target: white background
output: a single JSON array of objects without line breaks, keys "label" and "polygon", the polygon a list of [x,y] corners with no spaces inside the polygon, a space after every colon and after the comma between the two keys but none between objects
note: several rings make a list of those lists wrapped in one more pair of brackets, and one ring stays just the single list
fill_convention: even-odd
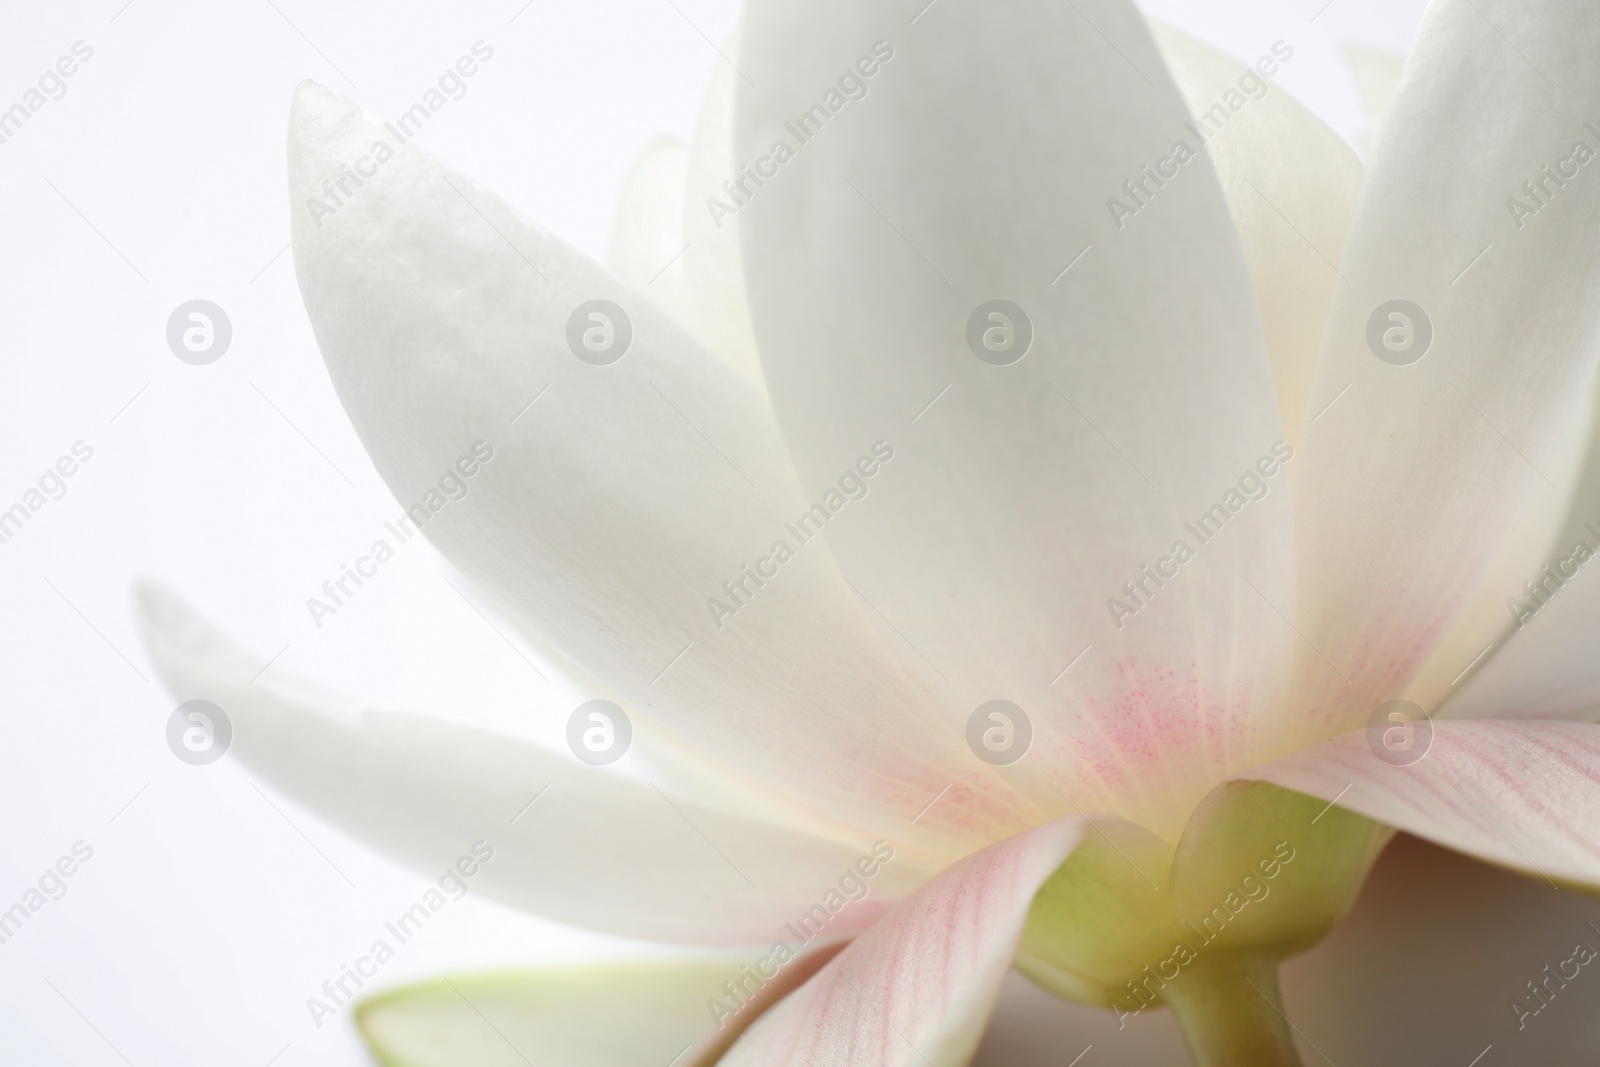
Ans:
[{"label": "white background", "polygon": [[[418,538],[319,631],[304,602],[369,544],[399,509],[368,461],[330,386],[297,293],[288,243],[284,126],[294,84],[310,76],[387,119],[400,115],[479,39],[495,54],[418,139],[579,249],[602,258],[619,182],[636,152],[661,133],[686,137],[739,5],[729,0],[545,0],[466,3],[146,0],[37,4],[8,0],[0,21],[0,109],[11,104],[80,39],[94,55],[0,152],[0,511],[12,504],[78,439],[95,450],[68,488],[1,548],[0,910],[8,907],[80,838],[95,856],[0,952],[0,1060],[21,1064],[247,1065],[365,1063],[348,1018],[316,1030],[304,1002],[427,885],[427,877],[395,865],[267,789],[228,761],[197,769],[174,759],[162,736],[172,706],[133,627],[131,585],[143,574],[171,585],[264,659],[285,648],[272,670],[319,679],[371,702],[425,710],[552,742],[580,692],[558,681],[548,685],[450,589],[448,566]],[[1366,121],[1333,41],[1349,38],[1403,50],[1415,28],[1422,0],[1245,3],[1150,0],[1148,8],[1250,61],[1284,38],[1298,50],[1278,81],[1353,140]],[[381,984],[452,970],[635,950],[620,942],[564,928],[471,897],[452,906],[383,970]],[[233,322],[232,348],[210,367],[179,363],[163,341],[168,314],[193,297],[221,304]]]}]

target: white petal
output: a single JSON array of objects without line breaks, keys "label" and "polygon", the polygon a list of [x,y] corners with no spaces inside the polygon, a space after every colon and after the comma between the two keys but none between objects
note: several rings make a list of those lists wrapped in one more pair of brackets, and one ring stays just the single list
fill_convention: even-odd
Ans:
[{"label": "white petal", "polygon": [[[1533,604],[1525,590],[1525,583],[1540,578],[1542,567],[1570,554],[1576,538],[1583,537],[1592,548],[1600,544],[1600,537],[1582,530],[1582,519],[1573,523],[1574,508],[1600,519],[1600,485],[1583,511],[1584,498],[1570,499],[1567,492],[1552,491],[1542,481],[1511,529],[1503,550],[1405,690],[1405,698],[1427,709],[1439,708],[1466,680],[1493,667],[1521,674],[1507,700],[1498,702],[1494,714],[1522,714],[1534,687],[1547,691],[1560,686],[1563,700],[1580,697],[1579,677],[1588,674],[1592,660],[1587,649],[1566,639],[1560,624],[1541,628],[1542,637],[1527,642],[1540,645],[1552,637],[1554,647],[1522,650],[1516,658],[1527,660],[1566,647],[1566,654],[1556,653],[1568,668],[1534,680],[1505,661],[1509,643],[1520,636],[1512,599]],[[1594,440],[1595,410],[1591,402],[1565,424],[1544,471],[1561,490],[1580,485]],[[1594,395],[1593,384],[1583,386],[1584,395]]]},{"label": "white petal", "polygon": [[[727,62],[717,64],[695,129],[687,166],[681,228],[686,249],[682,263],[686,300],[684,319],[696,339],[730,365],[757,390],[765,389],[746,293],[738,215],[726,215],[711,206],[714,199],[727,203],[723,183],[739,179],[732,138],[737,71]],[[739,34],[736,29],[722,50],[738,63]]]},{"label": "white petal", "polygon": [[[1593,635],[1600,615],[1600,584],[1591,573],[1590,561],[1600,549],[1600,446],[1591,433],[1586,468],[1572,479],[1580,486],[1560,532],[1500,582],[1489,608],[1501,624],[1504,643],[1487,657],[1487,662],[1461,686],[1461,692],[1440,710],[1450,717],[1600,718],[1600,658],[1595,655]],[[1591,404],[1584,425],[1593,425],[1594,409]]]},{"label": "white petal", "polygon": [[[1310,406],[1334,405],[1310,428],[1295,501],[1301,564],[1301,631],[1307,636],[1300,690],[1329,735],[1350,729],[1403,688],[1498,557],[1510,529],[1537,494],[1565,492],[1546,481],[1563,427],[1578,411],[1600,341],[1600,259],[1592,251],[1600,232],[1600,180],[1585,171],[1518,229],[1507,195],[1568,154],[1579,138],[1600,145],[1581,119],[1600,105],[1600,72],[1590,50],[1600,15],[1580,0],[1443,0],[1432,7],[1409,63],[1388,131],[1372,164],[1342,271],[1348,280],[1337,302]],[[1433,341],[1419,361],[1399,367],[1388,361],[1421,353],[1423,316],[1431,323]],[[1395,308],[1393,301],[1410,301],[1422,314]],[[1406,351],[1390,355],[1384,339]]]},{"label": "white petal", "polygon": [[1070,816],[997,843],[947,869],[851,944],[801,988],[755,1022],[720,1062],[723,1067],[960,1067],[971,1059],[1010,965],[1033,895],[1079,841],[1083,820]]},{"label": "white petal", "polygon": [[[780,137],[796,152],[739,212],[752,304],[769,388],[811,494],[834,490],[869,443],[887,439],[896,455],[827,531],[845,570],[906,662],[942,701],[954,731],[986,700],[1013,700],[1035,721],[1035,751],[1008,771],[1039,804],[1071,811],[1050,780],[1065,777],[1079,807],[1120,814],[1174,836],[1191,806],[1227,769],[1284,749],[1281,674],[1294,635],[1275,611],[1293,612],[1289,506],[1283,483],[1204,547],[1183,526],[1222,499],[1282,435],[1241,249],[1202,149],[1134,216],[1114,222],[1107,202],[1187,135],[1185,110],[1139,17],[1126,2],[935,5],[913,25],[840,0],[814,5],[757,2],[746,14],[740,116],[740,156],[772,170],[770,147]],[[1020,363],[993,367],[969,350],[965,332],[979,304],[999,297],[1023,306],[1037,336]],[[1108,602],[1183,539],[1200,555],[1119,630]],[[801,115],[862,84],[867,87],[802,144],[794,131]]]},{"label": "white petal", "polygon": [[632,165],[623,183],[606,258],[606,266],[618,280],[650,298],[682,323],[686,294],[680,254],[684,249],[682,207],[689,153],[686,145],[671,138],[660,138],[648,145]]},{"label": "white petal", "polygon": [[[784,524],[805,507],[764,399],[651,305],[472,183],[407,144],[330,217],[299,210],[343,160],[365,158],[384,131],[351,104],[309,83],[297,96],[290,143],[295,255],[302,293],[336,388],[379,471],[443,553],[503,599],[527,630],[709,754],[840,818],[922,842],[946,860],[1038,817],[936,720],[878,643],[821,543],[802,543]],[[611,346],[623,345],[622,320],[631,319],[632,343],[616,363],[594,366],[576,354],[588,343],[607,345],[603,321],[582,305],[610,300]],[[910,821],[940,793],[944,797],[914,824]]]},{"label": "white petal", "polygon": [[1543,878],[1600,887],[1600,725],[1559,722],[1433,722],[1431,746],[1419,761],[1402,767],[1377,758],[1365,733],[1349,734],[1246,775],[1338,803],[1348,809],[1470,855]]},{"label": "white petal", "polygon": [[[169,594],[143,588],[139,602],[146,641],[170,688],[181,699],[207,699],[223,708],[234,735],[228,752],[289,795],[389,854],[430,874],[445,868],[480,840],[494,852],[471,881],[471,888],[543,916],[615,934],[682,943],[725,945],[766,945],[847,875],[872,842],[848,846],[725,812],[610,769],[594,768],[531,743],[406,712],[359,708],[306,686],[259,677],[259,665]],[[826,934],[846,934],[872,921],[925,877],[908,855],[903,862],[878,865],[867,896],[831,918]]]},{"label": "white petal", "polygon": [[1366,112],[1368,127],[1360,142],[1363,153],[1369,155],[1380,139],[1395,96],[1398,91],[1405,62],[1404,53],[1355,43],[1345,43],[1339,48],[1349,65]]},{"label": "white petal", "polygon": [[[1307,397],[1339,277],[1337,267],[1362,184],[1362,166],[1345,142],[1292,96],[1240,62],[1172,28],[1152,22],[1153,34],[1194,118],[1194,127],[1207,135],[1206,148],[1216,170],[1244,250],[1271,359],[1281,417],[1288,443],[1297,447],[1308,419]],[[1262,59],[1279,63],[1270,53]]]}]

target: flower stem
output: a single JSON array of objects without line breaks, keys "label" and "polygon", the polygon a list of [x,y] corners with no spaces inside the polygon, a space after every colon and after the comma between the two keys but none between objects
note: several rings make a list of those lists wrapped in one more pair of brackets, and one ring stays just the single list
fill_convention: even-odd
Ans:
[{"label": "flower stem", "polygon": [[1184,968],[1180,977],[1163,988],[1162,997],[1174,1012],[1196,1067],[1302,1067],[1288,1021],[1283,1012],[1277,978],[1277,959],[1259,952],[1243,953],[1220,951],[1205,954]]}]

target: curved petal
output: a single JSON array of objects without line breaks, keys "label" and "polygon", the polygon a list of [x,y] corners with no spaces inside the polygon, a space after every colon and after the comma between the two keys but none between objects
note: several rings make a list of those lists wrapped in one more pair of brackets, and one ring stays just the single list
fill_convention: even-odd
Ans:
[{"label": "curved petal", "polygon": [[[1593,634],[1600,615],[1600,585],[1589,572],[1592,559],[1600,550],[1600,442],[1591,435],[1586,466],[1576,480],[1579,487],[1563,527],[1538,559],[1527,562],[1518,573],[1507,576],[1493,605],[1506,632],[1504,642],[1441,710],[1442,715],[1461,718],[1600,718],[1600,658],[1595,655]],[[1597,390],[1588,412],[1591,426],[1600,397]]]},{"label": "curved petal", "polygon": [[685,321],[685,283],[680,260],[683,249],[682,208],[689,151],[683,143],[671,138],[659,138],[647,146],[631,166],[622,186],[606,257],[606,267],[619,281],[650,298],[680,322]]},{"label": "curved petal", "polygon": [[[349,103],[309,83],[297,94],[290,145],[294,248],[302,294],[335,386],[377,468],[423,531],[453,561],[502,598],[527,630],[703,750],[796,798],[937,852],[943,862],[1038,817],[945,730],[881,647],[823,546],[794,535],[784,523],[806,508],[763,398],[649,304],[545,232],[518,219],[501,201],[408,144],[386,157],[377,149],[386,131]],[[361,171],[377,169],[331,216],[302,210],[353,158]]]},{"label": "curved petal", "polygon": [[1363,155],[1369,155],[1380,139],[1394,98],[1398,90],[1406,58],[1404,53],[1347,41],[1339,46],[1355,81],[1367,117],[1367,131],[1358,139]]},{"label": "curved petal", "polygon": [[[758,391],[765,390],[745,286],[738,215],[727,215],[713,205],[727,196],[723,185],[741,177],[735,159],[733,131],[736,71],[728,61],[716,65],[694,132],[680,207],[685,248],[682,262],[686,304],[683,318],[699,342],[720,357]],[[739,32],[736,28],[722,50],[738,62]]]},{"label": "curved petal", "polygon": [[1068,816],[995,844],[947,869],[850,944],[806,984],[756,1021],[720,1063],[724,1067],[890,1067],[958,1067],[967,1063],[977,1045],[1009,967],[1034,893],[1081,839],[1082,819]]},{"label": "curved petal", "polygon": [[[1579,486],[1578,497],[1569,500],[1565,493],[1536,492],[1511,527],[1501,553],[1409,683],[1403,697],[1427,709],[1440,708],[1445,703],[1463,682],[1502,660],[1509,641],[1518,636],[1519,603],[1538,604],[1528,598],[1525,583],[1542,578],[1542,568],[1568,556],[1577,537],[1594,546],[1600,540],[1572,519],[1586,503],[1583,497],[1585,470],[1594,441],[1595,405],[1589,402],[1563,426],[1544,473],[1559,487]],[[1600,496],[1590,495],[1586,513],[1600,518],[1594,507]],[[1581,389],[1585,396],[1596,395],[1592,381]],[[1517,708],[1507,707],[1506,714],[1515,714]]]},{"label": "curved petal", "polygon": [[[448,978],[395,990],[364,1002],[358,1010],[358,1025],[375,1056],[387,1067],[524,1067],[531,1063],[558,1063],[563,1067],[708,1067],[767,1005],[814,973],[836,950],[819,950],[787,963],[759,989],[745,976],[760,954],[703,959],[632,961]],[[712,1008],[730,998],[723,983],[743,982],[749,999],[737,1017],[722,1016]]]},{"label": "curved petal", "polygon": [[1556,722],[1433,722],[1431,744],[1417,762],[1399,767],[1376,757],[1365,734],[1350,734],[1246,774],[1319,798],[1472,856],[1552,880],[1600,887],[1600,725]]},{"label": "curved petal", "polygon": [[[140,591],[141,621],[150,650],[175,696],[212,700],[228,714],[234,734],[228,753],[305,805],[398,859],[430,874],[446,867],[477,841],[494,853],[472,880],[472,888],[542,916],[616,934],[683,943],[726,945],[766,944],[837,885],[872,843],[852,847],[734,815],[608,769],[590,767],[531,743],[402,711],[364,710],[304,686],[258,677],[259,665],[170,595],[146,588]],[[830,918],[827,936],[847,934],[871,922],[925,877],[908,859],[879,865],[867,895]]]},{"label": "curved petal", "polygon": [[[1280,423],[1243,259],[1212,171],[1185,129],[1186,112],[1137,13],[1123,1],[934,6],[913,26],[844,0],[817,5],[765,0],[747,11],[743,67],[757,88],[742,85],[738,142],[743,156],[776,165],[775,138],[794,153],[739,211],[752,305],[770,391],[808,489],[839,496],[861,447],[883,438],[895,451],[866,498],[826,528],[830,543],[891,644],[942,703],[951,729],[964,732],[981,705],[996,698],[1018,704],[1034,723],[1033,751],[1006,773],[1042,807],[1123,815],[1173,839],[1190,807],[1228,771],[1291,749],[1281,711],[1293,592],[1288,493],[1261,481],[1247,517],[1239,482],[1261,460],[1279,473]],[[980,305],[998,298],[1020,305],[1034,336],[1019,362],[995,367],[968,344],[966,331],[1002,330],[992,344],[1020,346]],[[1227,529],[1200,539],[1184,527],[1215,504]],[[1135,178],[1154,191],[1135,215],[1122,201]],[[1144,179],[1140,168],[1162,162],[1178,176]]]},{"label": "curved petal", "polygon": [[1369,176],[1342,270],[1345,277],[1312,396],[1312,410],[1332,405],[1308,433],[1296,498],[1301,587],[1301,631],[1307,636],[1297,687],[1327,734],[1343,733],[1404,687],[1497,558],[1513,524],[1539,494],[1568,498],[1571,488],[1547,481],[1555,443],[1579,410],[1600,343],[1600,258],[1591,253],[1600,233],[1600,181],[1569,179],[1535,213],[1516,208],[1524,186],[1586,142],[1592,154],[1600,142],[1582,121],[1600,107],[1600,68],[1591,61],[1600,13],[1581,0],[1444,0],[1431,6]]},{"label": "curved petal", "polygon": [[1255,70],[1173,28],[1152,21],[1151,31],[1199,129],[1209,135],[1205,143],[1241,239],[1272,364],[1281,418],[1288,444],[1297,447],[1308,419],[1307,398],[1339,276],[1337,267],[1362,183],[1363,167],[1343,139],[1290,95]]}]

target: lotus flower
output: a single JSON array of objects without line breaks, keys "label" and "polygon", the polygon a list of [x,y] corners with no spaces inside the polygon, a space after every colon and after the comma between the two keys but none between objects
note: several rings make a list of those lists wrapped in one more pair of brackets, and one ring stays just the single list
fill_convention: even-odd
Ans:
[{"label": "lotus flower", "polygon": [[[1579,573],[1596,547],[1587,501],[1573,490],[1589,458],[1591,377],[1600,346],[1600,179],[1589,173],[1600,115],[1600,15],[1576,0],[1436,0],[1366,170],[1337,137],[1253,70],[1143,20],[1125,0],[935,4],[914,17],[843,0],[752,0],[689,150],[656,145],[630,175],[608,272],[352,105],[308,82],[295,98],[288,152],[296,271],[333,382],[375,465],[422,532],[532,641],[615,710],[592,720],[603,749],[632,724],[628,756],[609,766],[411,713],[369,710],[270,677],[167,593],[142,593],[147,638],[174,691],[227,709],[238,755],[266,779],[393,855],[434,873],[471,854],[472,887],[561,922],[723,954],[409,990],[366,1005],[362,1024],[386,1063],[552,1062],[771,1065],[966,1063],[1012,965],[1049,991],[1129,1017],[1170,1006],[1199,1065],[1298,1063],[1276,969],[1339,922],[1395,829],[1567,888],[1600,885],[1600,663],[1587,648],[1600,582]],[[626,1004],[628,1027],[598,1026],[601,1002]]]}]

